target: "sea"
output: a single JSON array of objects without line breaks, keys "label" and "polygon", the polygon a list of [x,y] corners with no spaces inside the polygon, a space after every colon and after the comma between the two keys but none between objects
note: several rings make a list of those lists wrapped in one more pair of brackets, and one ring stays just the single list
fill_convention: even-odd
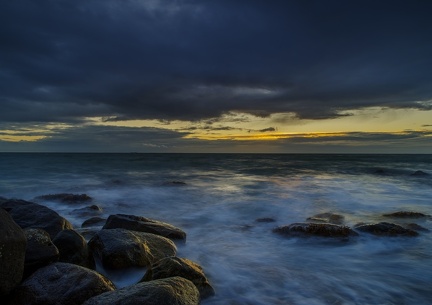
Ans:
[{"label": "sea", "polygon": [[[0,196],[35,201],[50,207],[69,220],[78,231],[85,233],[80,224],[91,216],[81,212],[89,203],[71,204],[34,199],[42,195],[63,193],[86,194],[94,198],[91,203],[102,208],[97,216],[106,217],[118,213],[142,216],[170,223],[184,230],[187,234],[186,243],[176,242],[179,257],[187,258],[200,264],[216,292],[214,297],[203,300],[201,304],[256,305],[280,304],[311,305],[367,304],[374,305],[432,305],[432,233],[425,231],[414,237],[381,237],[364,233],[349,239],[284,237],[272,232],[275,227],[306,221],[310,217],[320,213],[333,213],[343,215],[345,225],[352,227],[356,224],[389,221],[383,214],[401,211],[413,211],[432,215],[432,155],[278,154],[138,154],[0,153]],[[100,265],[98,270],[107,275],[119,288],[135,284],[144,275],[144,268],[116,271],[104,270]],[[427,218],[390,220],[396,223],[412,222],[432,231],[432,219]]]}]

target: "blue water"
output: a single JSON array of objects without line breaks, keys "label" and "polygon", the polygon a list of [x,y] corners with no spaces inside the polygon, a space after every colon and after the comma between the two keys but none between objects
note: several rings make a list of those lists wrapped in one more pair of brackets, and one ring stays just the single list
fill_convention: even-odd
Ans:
[{"label": "blue water", "polygon": [[[370,304],[374,305],[407,304],[432,304],[432,233],[422,233],[416,238],[381,238],[364,234],[348,242],[320,239],[287,239],[271,233],[274,227],[302,221],[316,213],[329,212],[345,215],[345,225],[352,226],[359,222],[389,221],[380,215],[401,210],[410,210],[432,215],[432,155],[297,155],[211,154],[8,154],[0,154],[0,196],[32,200],[39,195],[59,193],[85,193],[94,198],[93,204],[98,205],[104,210],[99,216],[121,213],[139,215],[172,223],[188,233],[186,244],[177,244],[179,256],[194,260],[202,266],[216,291],[216,296],[203,301],[202,304],[302,304]],[[76,210],[90,204],[71,205],[45,201],[38,201],[52,208],[71,221],[76,229],[80,229],[82,222],[90,217]],[[140,269],[119,273],[107,273],[120,287],[132,284],[137,281],[145,270]],[[431,219],[413,220],[432,231]],[[276,222],[256,222],[257,218],[272,217]],[[417,169],[431,175],[425,176],[411,176]],[[171,185],[171,181],[183,181],[185,185]]]}]

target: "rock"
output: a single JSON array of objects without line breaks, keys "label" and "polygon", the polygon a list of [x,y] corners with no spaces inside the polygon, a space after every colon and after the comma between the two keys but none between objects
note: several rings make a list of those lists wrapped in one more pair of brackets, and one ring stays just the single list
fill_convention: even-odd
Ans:
[{"label": "rock", "polygon": [[58,194],[54,194],[42,195],[35,198],[39,200],[54,201],[65,203],[80,203],[92,201],[92,198],[86,194],[77,194],[62,193]]},{"label": "rock", "polygon": [[410,229],[403,228],[402,226],[396,224],[384,222],[372,224],[365,224],[355,225],[355,229],[359,231],[368,233],[379,236],[417,236],[418,234],[417,232]]},{"label": "rock", "polygon": [[342,215],[331,213],[320,213],[306,219],[309,221],[324,223],[339,224],[337,225],[343,224],[344,220],[344,216]]},{"label": "rock", "polygon": [[325,223],[294,223],[287,226],[278,227],[273,230],[273,232],[286,236],[300,237],[311,236],[330,237],[341,238],[339,237],[345,238],[351,236],[357,236],[358,234],[350,228],[346,226],[337,225],[333,224]]},{"label": "rock", "polygon": [[0,208],[0,296],[6,295],[10,293],[14,287],[20,283],[23,277],[25,257],[26,243],[26,238],[22,229],[14,222],[12,218],[4,209]]},{"label": "rock", "polygon": [[97,225],[103,226],[101,225],[105,224],[106,220],[105,218],[97,217],[93,217],[89,219],[88,219],[83,222],[81,226],[82,228],[87,227],[89,227]]},{"label": "rock", "polygon": [[153,305],[198,305],[200,302],[200,298],[198,290],[192,282],[182,277],[172,277],[170,278],[160,279],[148,282],[144,282],[114,291],[101,294],[86,301],[83,305],[134,305],[138,304]]},{"label": "rock", "polygon": [[202,299],[212,296],[215,294],[213,287],[211,286],[202,269],[199,265],[189,260],[184,258],[172,257],[168,257],[160,260],[152,265],[147,271],[141,281],[149,281],[177,276],[179,276],[187,279],[194,283],[200,293]]},{"label": "rock", "polygon": [[67,229],[72,229],[72,224],[57,213],[47,207],[35,203],[22,200],[12,199],[0,202],[1,207],[7,210],[17,224],[22,228],[39,228],[47,231],[52,239],[62,230]]},{"label": "rock", "polygon": [[27,244],[25,258],[25,268],[24,277],[27,277],[40,268],[54,262],[58,261],[59,257],[59,251],[52,241],[49,235],[46,231],[42,229],[37,229],[29,228],[24,230],[25,235],[27,239]]},{"label": "rock", "polygon": [[412,176],[416,176],[420,177],[429,176],[429,174],[420,170],[419,170],[415,171],[415,172],[410,175]]},{"label": "rock", "polygon": [[430,230],[419,225],[415,223],[409,223],[405,225],[405,228],[416,231],[429,232]]},{"label": "rock", "polygon": [[15,289],[11,296],[11,304],[40,305],[80,305],[85,301],[92,297],[108,291],[112,291],[116,288],[113,283],[102,275],[92,270],[76,265],[65,263],[54,263],[38,270]]},{"label": "rock", "polygon": [[180,229],[170,224],[155,220],[143,217],[131,215],[117,214],[115,215],[110,215],[103,228],[104,229],[108,229],[121,228],[129,230],[144,232],[159,235],[168,238],[173,239],[177,239],[186,240],[186,233]]},{"label": "rock", "polygon": [[164,182],[163,185],[166,186],[185,186],[188,184],[182,181],[167,181],[169,182]]},{"label": "rock", "polygon": [[255,222],[268,223],[277,221],[274,218],[266,217],[262,218],[259,218],[255,220]]},{"label": "rock", "polygon": [[403,218],[424,218],[429,217],[431,216],[422,213],[409,211],[399,211],[397,212],[396,212],[388,214],[383,214],[384,217]]},{"label": "rock", "polygon": [[72,212],[78,214],[82,217],[88,217],[96,215],[100,215],[102,212],[103,211],[102,208],[97,205],[93,205],[82,208],[73,210]]},{"label": "rock", "polygon": [[376,169],[375,169],[373,173],[379,175],[386,175],[388,173],[387,170],[386,170],[382,168],[378,168]]},{"label": "rock", "polygon": [[91,269],[95,269],[95,263],[93,257],[90,255],[87,243],[84,237],[77,232],[73,230],[63,230],[57,234],[53,241],[59,251],[59,261],[79,265]]},{"label": "rock", "polygon": [[105,268],[116,269],[134,266],[139,267],[150,266],[157,261],[165,257],[171,256],[175,256],[177,250],[175,244],[169,239],[154,234],[122,229],[103,229],[96,233],[89,242],[88,245],[93,253],[101,262]]}]

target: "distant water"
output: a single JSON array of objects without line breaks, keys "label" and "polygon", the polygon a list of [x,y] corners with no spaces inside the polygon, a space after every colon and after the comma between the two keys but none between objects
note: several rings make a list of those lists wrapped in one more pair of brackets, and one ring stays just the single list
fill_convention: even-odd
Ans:
[{"label": "distant water", "polygon": [[[102,216],[118,213],[132,214],[153,218],[174,224],[187,232],[187,244],[178,244],[178,256],[188,258],[201,264],[218,294],[202,304],[279,304],[312,305],[360,304],[383,305],[399,304],[410,305],[432,304],[432,233],[422,233],[417,238],[380,238],[363,234],[350,242],[335,241],[324,239],[288,239],[275,235],[271,230],[276,226],[305,221],[307,217],[324,212],[331,212],[344,215],[346,225],[352,226],[359,222],[384,221],[380,215],[401,210],[411,210],[432,215],[432,155],[266,155],[244,154],[16,154],[2,153],[0,157],[0,196],[32,200],[39,195],[59,193],[89,194],[103,210]],[[77,229],[89,217],[78,210],[90,204],[73,205],[38,201],[52,208],[71,221]],[[120,286],[129,285],[140,278],[144,270],[108,274]],[[432,231],[432,220],[413,220],[420,225]],[[273,218],[275,222],[256,222],[260,218]],[[419,170],[429,174],[425,176],[410,175]]]}]

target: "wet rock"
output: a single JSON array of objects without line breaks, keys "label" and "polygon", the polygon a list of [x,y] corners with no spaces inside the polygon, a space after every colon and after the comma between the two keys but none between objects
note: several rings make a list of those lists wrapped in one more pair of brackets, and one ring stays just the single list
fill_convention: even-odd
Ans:
[{"label": "wet rock", "polygon": [[179,276],[187,279],[194,283],[200,293],[202,299],[215,295],[215,292],[204,273],[202,267],[197,264],[196,263],[184,258],[174,257],[168,257],[162,259],[155,263],[149,268],[141,281],[150,281],[158,279],[167,278],[177,276]]},{"label": "wet rock", "polygon": [[41,305],[80,305],[85,301],[92,297],[108,291],[116,289],[113,283],[99,273],[83,267],[66,263],[54,263],[38,270],[15,289],[12,295],[10,304]]},{"label": "wet rock", "polygon": [[429,174],[420,170],[419,170],[415,171],[415,172],[411,174],[411,176],[415,176],[420,177],[429,176]]},{"label": "wet rock", "polygon": [[357,236],[358,234],[350,228],[346,226],[337,225],[333,224],[325,223],[294,223],[289,225],[275,228],[273,232],[286,236],[299,237],[314,236],[327,237],[344,238],[352,236]]},{"label": "wet rock", "polygon": [[77,194],[61,193],[59,194],[52,194],[44,195],[36,197],[36,199],[40,200],[53,201],[65,203],[80,203],[92,201],[92,198],[86,194]]},{"label": "wet rock", "polygon": [[404,227],[408,229],[416,231],[429,232],[430,230],[419,225],[415,223],[409,223],[404,226]]},{"label": "wet rock", "polygon": [[166,186],[185,186],[188,184],[182,181],[166,181],[168,182],[164,182],[163,185]]},{"label": "wet rock", "polygon": [[266,217],[262,218],[259,218],[254,221],[256,222],[265,223],[269,223],[277,221],[274,218]]},{"label": "wet rock", "polygon": [[64,218],[54,211],[42,205],[35,203],[22,200],[11,199],[9,200],[4,200],[0,202],[0,206],[9,212],[15,222],[22,228],[39,228],[47,231],[52,239],[62,230],[67,229],[72,229],[72,224]]},{"label": "wet rock", "polygon": [[38,269],[51,263],[58,261],[59,257],[59,251],[52,241],[49,235],[46,231],[42,229],[37,229],[29,228],[24,230],[25,235],[27,240],[27,244],[25,258],[25,266],[24,277],[28,277],[30,275]]},{"label": "wet rock", "polygon": [[105,224],[103,229],[108,229],[121,228],[129,230],[150,233],[162,236],[168,238],[173,239],[177,239],[186,240],[186,233],[180,229],[170,224],[148,218],[137,216],[131,215],[117,214],[115,215],[110,215]]},{"label": "wet rock", "polygon": [[53,241],[54,245],[58,248],[59,252],[59,261],[62,262],[74,264],[93,269],[95,268],[95,263],[93,258],[94,257],[90,255],[87,243],[85,239],[82,235],[77,232],[73,230],[63,230],[57,234]]},{"label": "wet rock", "polygon": [[0,207],[0,296],[9,294],[15,286],[21,282],[23,276],[24,268],[26,244],[26,238],[22,229],[15,223],[10,215]]},{"label": "wet rock", "polygon": [[410,229],[403,228],[402,226],[396,224],[384,222],[372,224],[360,224],[355,226],[355,229],[362,232],[368,233],[379,236],[416,236],[419,234],[415,231]]},{"label": "wet rock", "polygon": [[92,205],[82,208],[73,210],[72,212],[81,216],[82,217],[88,217],[92,216],[99,215],[103,212],[102,208],[97,205]]},{"label": "wet rock", "polygon": [[388,173],[388,171],[382,168],[378,168],[374,170],[373,173],[379,175],[387,175]]},{"label": "wet rock", "polygon": [[396,212],[387,214],[383,214],[384,217],[403,218],[424,218],[429,217],[431,216],[422,213],[409,211],[400,211]]},{"label": "wet rock", "polygon": [[97,217],[91,217],[91,218],[84,221],[81,226],[82,228],[94,226],[103,226],[101,225],[105,224],[106,220],[105,218]]},{"label": "wet rock", "polygon": [[338,224],[339,225],[344,223],[344,216],[342,215],[331,213],[320,213],[306,219],[309,221],[324,223]]},{"label": "wet rock", "polygon": [[91,250],[94,254],[101,262],[105,268],[116,269],[135,266],[137,267],[150,266],[157,261],[165,257],[175,256],[177,250],[175,244],[170,240],[164,237],[149,233],[119,229],[103,229],[96,233],[88,243]]},{"label": "wet rock", "polygon": [[108,304],[113,305],[134,305],[138,304],[155,305],[196,305],[200,303],[200,296],[198,290],[192,282],[182,277],[172,277],[170,278],[160,279],[148,282],[144,282],[114,291],[105,293],[90,299],[82,305],[104,305]]}]

